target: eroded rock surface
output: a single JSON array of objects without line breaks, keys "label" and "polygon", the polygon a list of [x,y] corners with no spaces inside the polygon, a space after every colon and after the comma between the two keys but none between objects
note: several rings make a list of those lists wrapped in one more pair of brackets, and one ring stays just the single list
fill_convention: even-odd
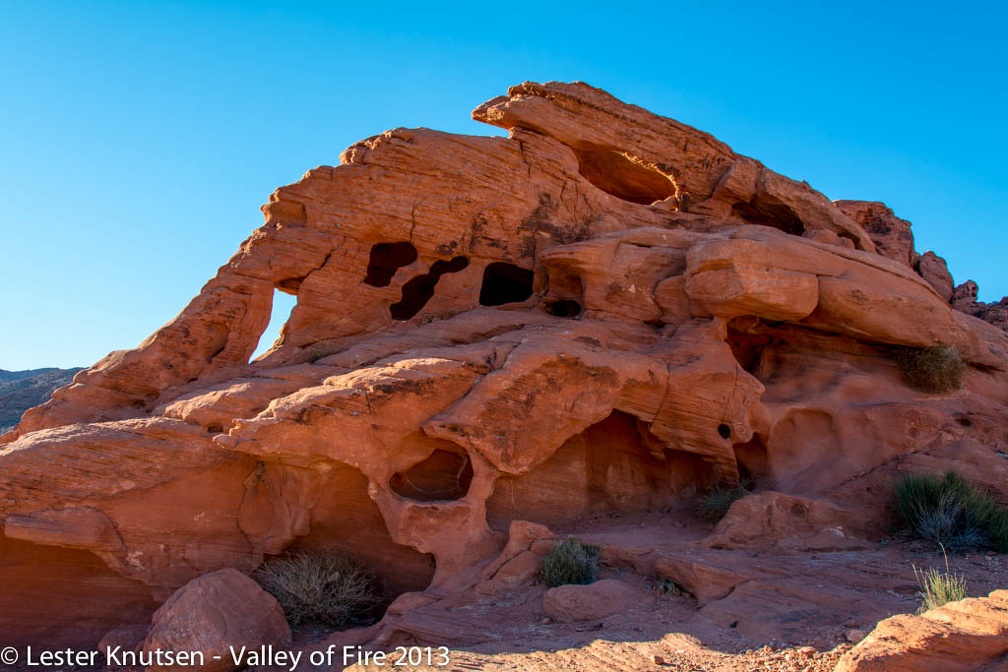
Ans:
[{"label": "eroded rock surface", "polygon": [[950,672],[978,670],[998,661],[1004,663],[1003,657],[1008,655],[1008,591],[998,590],[983,598],[967,598],[926,612],[918,616],[900,615],[885,620],[861,642],[845,655],[838,663],[835,672]]},{"label": "eroded rock surface", "polygon": [[[474,118],[509,130],[508,138],[459,136],[423,129],[389,131],[349,147],[336,167],[321,166],[273,194],[263,209],[265,221],[182,312],[134,350],[112,353],[23,417],[16,431],[0,439],[0,541],[36,564],[0,567],[0,596],[15,582],[23,596],[50,594],[54,568],[70,555],[89,557],[88,576],[114,578],[102,592],[85,580],[69,587],[61,599],[76,605],[100,595],[105,606],[130,605],[129,621],[198,575],[224,568],[251,571],[265,556],[292,550],[349,550],[382,573],[394,595],[429,588],[437,595],[478,585],[489,595],[532,581],[536,527],[488,574],[515,521],[560,527],[593,517],[659,512],[688,517],[692,500],[711,486],[745,481],[778,493],[770,526],[814,549],[834,543],[810,528],[820,524],[866,537],[885,528],[886,481],[910,455],[934,465],[970,464],[1004,495],[1007,481],[1008,335],[952,306],[941,259],[916,255],[908,225],[881,204],[831,201],[808,185],[777,174],[702,132],[627,104],[585,84],[523,84],[475,109]],[[892,358],[894,347],[955,346],[968,365],[965,388],[940,396],[908,388]],[[298,296],[280,339],[266,355],[250,363],[277,290]],[[5,626],[28,637],[53,609],[30,600]],[[723,547],[748,547],[758,534],[724,524]],[[100,636],[112,626],[104,611],[75,624]],[[415,637],[437,629],[401,615]]]}]

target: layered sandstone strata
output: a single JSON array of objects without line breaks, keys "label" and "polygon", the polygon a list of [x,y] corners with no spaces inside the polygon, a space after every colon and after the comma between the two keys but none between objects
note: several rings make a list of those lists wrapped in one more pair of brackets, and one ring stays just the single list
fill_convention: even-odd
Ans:
[{"label": "layered sandstone strata", "polygon": [[[713,484],[748,479],[792,496],[824,499],[830,514],[863,529],[882,525],[884,500],[877,468],[907,460],[940,468],[954,461],[980,482],[1005,489],[1008,335],[952,307],[940,263],[917,256],[909,233],[882,204],[831,201],[808,185],[782,176],[702,132],[629,105],[585,84],[524,84],[474,110],[474,118],[509,130],[507,139],[396,129],[347,148],[338,167],[313,168],[298,183],[279,188],[264,207],[265,222],[181,313],[134,350],[112,353],[25,416],[0,448],[0,554],[0,627],[28,639],[77,627],[85,638],[113,623],[145,620],[155,605],[195,576],[226,567],[251,570],[267,555],[293,549],[344,548],[381,570],[395,591],[471,586],[503,546],[509,523],[519,520],[562,526],[590,515],[673,509]],[[908,388],[892,358],[894,348],[952,345],[969,365],[964,389],[931,396]],[[265,356],[249,361],[268,322],[275,291],[298,296],[280,339]]]}]

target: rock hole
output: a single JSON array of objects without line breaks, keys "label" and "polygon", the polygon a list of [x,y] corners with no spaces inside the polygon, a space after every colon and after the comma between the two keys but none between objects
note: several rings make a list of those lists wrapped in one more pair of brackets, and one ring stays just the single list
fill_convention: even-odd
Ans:
[{"label": "rock hole", "polygon": [[453,450],[435,449],[430,456],[406,470],[393,475],[389,484],[392,490],[403,497],[422,502],[459,500],[467,494],[473,477],[473,468],[467,455]]},{"label": "rock hole", "polygon": [[771,227],[793,235],[801,236],[805,231],[805,225],[792,208],[774,198],[763,195],[758,195],[748,202],[739,202],[732,205],[733,211],[747,221],[753,224]]},{"label": "rock hole", "polygon": [[582,307],[580,303],[574,300],[568,299],[559,299],[546,303],[545,308],[546,312],[554,316],[564,318],[574,318],[579,316],[582,311]]},{"label": "rock hole", "polygon": [[251,356],[249,361],[254,361],[269,350],[282,344],[284,333],[284,328],[297,302],[297,296],[292,294],[279,287],[274,289],[270,321],[260,338],[256,348]]},{"label": "rock hole", "polygon": [[611,195],[626,201],[647,205],[675,196],[675,185],[670,178],[657,170],[632,160],[622,153],[604,148],[594,147],[575,151],[579,164],[579,173],[597,188]]},{"label": "rock hole", "polygon": [[534,272],[506,262],[493,262],[487,266],[484,271],[479,300],[480,304],[484,306],[496,306],[526,301],[532,296]]},{"label": "rock hole", "polygon": [[373,245],[370,251],[370,256],[364,283],[376,287],[384,287],[388,286],[398,270],[415,262],[418,256],[416,248],[409,242],[384,242]]},{"label": "rock hole", "polygon": [[298,537],[287,550],[292,553],[303,552],[345,552],[356,556],[360,561],[376,570],[385,583],[390,599],[404,592],[421,591],[429,586],[435,571],[434,557],[393,541],[384,518],[377,505],[368,494],[368,478],[356,468],[340,464],[332,472],[320,489],[320,495],[311,508],[307,529],[311,530],[306,536]]},{"label": "rock hole", "polygon": [[459,256],[453,258],[449,261],[439,260],[432,264],[428,273],[412,278],[403,285],[401,300],[390,306],[390,312],[393,319],[400,321],[409,320],[417,314],[434,295],[434,289],[441,275],[458,272],[468,267],[469,261],[466,257]]},{"label": "rock hole", "polygon": [[206,428],[208,433],[214,435],[223,433],[224,429],[222,425],[218,423],[211,423]]},{"label": "rock hole", "polygon": [[731,431],[730,426],[724,423],[718,424],[717,430],[718,434],[724,439],[729,439],[731,435]]},{"label": "rock hole", "polygon": [[759,368],[764,350],[774,340],[771,336],[762,332],[764,325],[757,317],[740,317],[729,321],[726,340],[734,356],[744,370],[748,373],[755,376]]}]

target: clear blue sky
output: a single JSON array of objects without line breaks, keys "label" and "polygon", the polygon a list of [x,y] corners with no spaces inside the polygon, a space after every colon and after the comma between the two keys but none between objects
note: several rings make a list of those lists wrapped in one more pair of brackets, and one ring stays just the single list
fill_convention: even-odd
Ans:
[{"label": "clear blue sky", "polygon": [[176,314],[263,220],[258,209],[272,190],[319,164],[335,164],[341,151],[354,141],[396,126],[423,126],[463,133],[495,132],[468,119],[471,108],[524,80],[584,80],[623,99],[701,128],[785,175],[806,180],[832,198],[883,200],[914,225],[918,250],[933,249],[947,259],[957,283],[973,277],[988,302],[1007,294],[1008,132],[1008,56],[1004,47],[1008,16],[996,3],[842,3],[822,9],[820,3],[698,2],[381,4],[321,2],[30,2],[0,0],[0,193],[4,201],[0,221],[0,369],[89,365],[112,350],[132,347]]}]

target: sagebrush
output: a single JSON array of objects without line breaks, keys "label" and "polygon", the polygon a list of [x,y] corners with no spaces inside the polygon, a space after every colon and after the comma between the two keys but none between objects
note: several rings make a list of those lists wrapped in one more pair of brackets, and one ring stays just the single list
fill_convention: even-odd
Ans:
[{"label": "sagebrush", "polygon": [[903,475],[894,484],[895,509],[906,526],[919,536],[930,541],[939,547],[953,551],[986,548],[1008,553],[1008,510],[989,492],[971,483],[952,469],[943,475],[929,474]]},{"label": "sagebrush", "polygon": [[895,353],[895,359],[901,370],[905,381],[913,388],[928,393],[948,393],[962,388],[966,369],[966,365],[957,350],[951,346],[935,346],[924,348],[898,348]]},{"label": "sagebrush", "polygon": [[549,587],[555,587],[568,584],[589,584],[595,581],[598,566],[598,560],[601,554],[601,550],[599,546],[584,543],[574,538],[568,538],[558,543],[545,555],[540,566],[540,580]]},{"label": "sagebrush", "polygon": [[381,585],[377,575],[351,556],[340,553],[298,553],[269,559],[253,575],[263,588],[277,599],[289,623],[295,625],[306,622],[315,622],[338,628],[371,620],[383,600]]}]

